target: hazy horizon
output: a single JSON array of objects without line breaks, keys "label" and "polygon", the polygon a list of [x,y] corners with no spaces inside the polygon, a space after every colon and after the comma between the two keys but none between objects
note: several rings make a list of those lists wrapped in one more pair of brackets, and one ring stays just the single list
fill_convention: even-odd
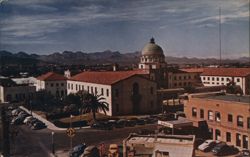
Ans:
[{"label": "hazy horizon", "polygon": [[166,56],[195,58],[218,58],[219,54],[219,7],[221,7],[222,45],[222,58],[237,58],[249,56],[249,0],[178,0],[174,1],[170,0],[161,0],[157,1],[143,0],[133,1],[111,0],[107,1],[103,0],[86,0],[82,1],[78,0],[73,1],[67,0],[27,0],[23,1],[17,0],[5,0],[0,3],[0,18],[2,19],[0,23],[0,50],[5,50],[16,53],[22,51],[30,54],[35,53],[40,55],[66,51],[80,51],[88,53],[95,52],[101,52],[106,50],[117,51],[123,53],[140,51],[150,38],[154,37],[157,44],[162,47]]}]

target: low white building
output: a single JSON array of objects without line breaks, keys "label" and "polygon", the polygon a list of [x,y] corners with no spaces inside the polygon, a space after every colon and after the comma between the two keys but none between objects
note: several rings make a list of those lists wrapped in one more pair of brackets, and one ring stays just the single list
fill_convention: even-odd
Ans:
[{"label": "low white building", "polygon": [[123,152],[123,156],[132,157],[140,156],[147,157],[192,157],[195,155],[194,152],[194,146],[195,136],[193,135],[162,135],[158,134],[152,135],[144,135],[130,134],[128,138],[126,138],[123,142],[123,148],[127,148],[128,147],[130,149],[124,149]]},{"label": "low white building", "polygon": [[228,83],[233,82],[237,85],[241,87],[243,94],[250,94],[250,68],[205,68],[203,72],[200,77],[201,77],[201,80],[204,86],[216,86],[225,85],[225,87]]},{"label": "low white building", "polygon": [[49,72],[47,73],[42,75],[38,77],[37,76],[36,89],[37,91],[41,90],[45,90],[53,95],[57,97],[63,97],[67,95],[67,78],[62,75],[53,72]]},{"label": "low white building", "polygon": [[93,94],[100,95],[105,98],[105,100],[109,105],[109,110],[106,114],[111,116],[116,115],[140,114],[147,113],[153,113],[159,111],[159,105],[157,105],[157,101],[156,84],[155,82],[148,79],[148,77],[144,76],[144,70],[137,70],[139,71],[133,70],[135,71],[116,71],[94,72],[83,72],[71,77],[67,82],[67,88],[68,94],[72,93],[76,93],[79,91],[84,90],[88,92]]},{"label": "low white building", "polygon": [[1,78],[0,81],[0,103],[9,102],[18,102],[23,101],[26,99],[32,98],[34,94],[36,89],[35,86],[31,86],[24,84],[17,84],[13,81],[11,79],[5,78]]}]

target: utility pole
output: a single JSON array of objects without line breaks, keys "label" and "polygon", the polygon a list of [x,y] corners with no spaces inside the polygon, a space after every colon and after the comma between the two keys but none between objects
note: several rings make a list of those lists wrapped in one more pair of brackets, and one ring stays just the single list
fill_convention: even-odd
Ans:
[{"label": "utility pole", "polygon": [[10,135],[9,128],[9,121],[8,121],[5,109],[5,106],[1,107],[0,106],[1,114],[1,119],[2,127],[1,125],[2,129],[2,135],[1,134],[0,136],[2,136],[3,139],[2,143],[3,147],[3,156],[5,157],[9,157],[10,155],[10,146],[9,133]]},{"label": "utility pole", "polygon": [[219,9],[219,52],[220,58],[219,65],[221,68],[222,64],[222,60],[221,47],[221,6]]}]

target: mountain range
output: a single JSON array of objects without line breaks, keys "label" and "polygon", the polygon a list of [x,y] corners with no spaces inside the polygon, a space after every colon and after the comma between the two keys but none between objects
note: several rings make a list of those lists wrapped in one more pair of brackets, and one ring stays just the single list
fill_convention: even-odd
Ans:
[{"label": "mountain range", "polygon": [[[138,64],[140,56],[140,52],[125,53],[121,53],[118,51],[112,51],[108,50],[101,52],[87,53],[79,51],[75,52],[69,51],[57,52],[47,55],[29,54],[25,52],[12,53],[8,51],[2,50],[4,51],[0,51],[0,61],[3,64],[39,64],[48,64],[71,65],[89,65],[100,64],[113,63],[117,63],[121,65],[125,65]],[[219,63],[219,60],[214,58],[205,58],[207,59],[199,58],[176,57],[166,56],[166,62],[170,64],[214,64]],[[249,63],[249,57],[242,57],[237,59],[227,59],[221,61],[224,63]]]}]

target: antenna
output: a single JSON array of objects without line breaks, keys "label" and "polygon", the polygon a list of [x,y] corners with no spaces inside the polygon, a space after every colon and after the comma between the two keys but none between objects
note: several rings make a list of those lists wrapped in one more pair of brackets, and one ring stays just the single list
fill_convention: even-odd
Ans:
[{"label": "antenna", "polygon": [[222,60],[221,49],[221,6],[219,9],[219,56],[220,54],[219,66],[221,66],[222,62],[221,64]]}]

